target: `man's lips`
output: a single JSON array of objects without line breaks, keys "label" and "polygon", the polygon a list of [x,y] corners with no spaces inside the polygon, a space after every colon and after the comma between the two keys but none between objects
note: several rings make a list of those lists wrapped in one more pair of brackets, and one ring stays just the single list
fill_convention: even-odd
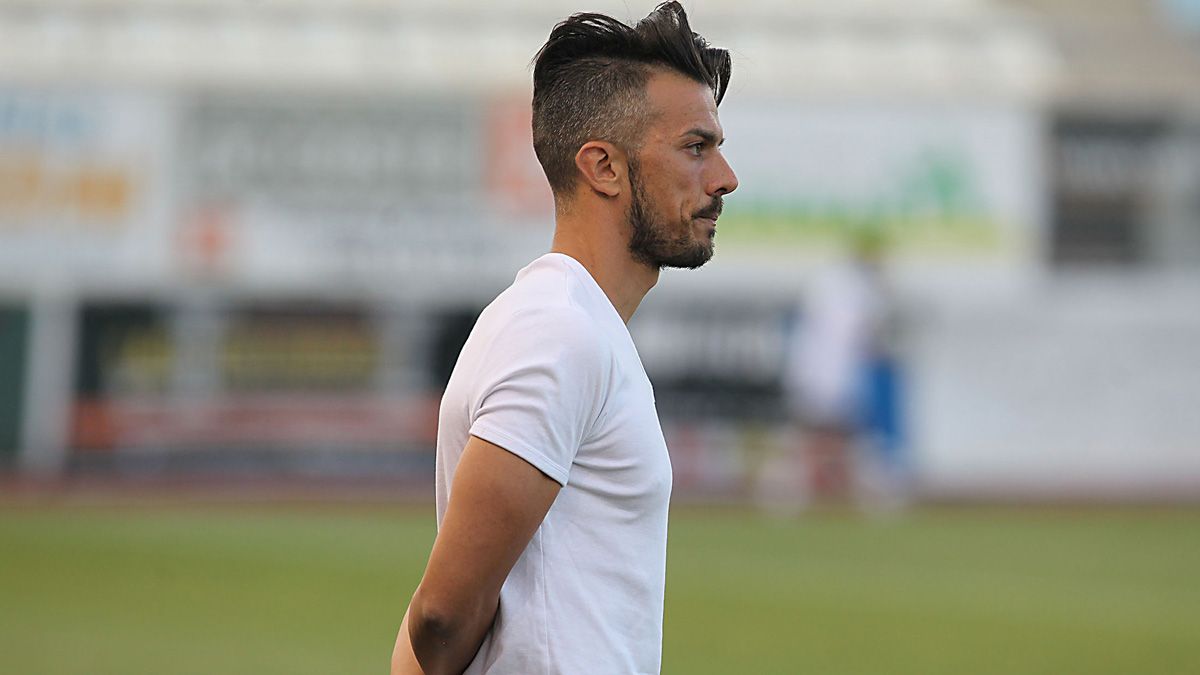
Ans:
[{"label": "man's lips", "polygon": [[694,219],[706,220],[710,221],[715,228],[716,222],[721,214],[723,205],[722,201],[719,197],[712,200],[708,208],[702,210],[694,214]]}]

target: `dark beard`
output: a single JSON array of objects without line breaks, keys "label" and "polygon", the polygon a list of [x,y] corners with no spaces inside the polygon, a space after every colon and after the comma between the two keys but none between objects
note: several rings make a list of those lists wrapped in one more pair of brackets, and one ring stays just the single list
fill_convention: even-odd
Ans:
[{"label": "dark beard", "polygon": [[[690,221],[682,223],[682,231],[677,238],[669,236],[667,224],[652,221],[649,206],[643,199],[644,191],[637,162],[631,159],[629,164],[631,195],[631,203],[627,217],[632,230],[629,249],[634,259],[655,269],[674,268],[694,269],[703,265],[713,256],[715,245],[711,238],[707,241],[696,241],[691,237],[692,225]],[[709,207],[694,217],[715,217],[722,209],[721,196],[716,196]]]}]

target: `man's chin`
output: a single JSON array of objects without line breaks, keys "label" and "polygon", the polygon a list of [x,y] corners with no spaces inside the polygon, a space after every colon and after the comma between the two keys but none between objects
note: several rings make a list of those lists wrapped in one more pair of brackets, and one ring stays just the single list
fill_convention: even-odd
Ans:
[{"label": "man's chin", "polygon": [[[715,246],[715,227],[705,227],[702,232],[689,232],[673,239],[652,236],[653,231],[644,227],[644,236],[637,236],[637,226],[635,222],[635,237],[630,241],[629,249],[635,260],[656,269],[670,268],[683,269],[696,269],[708,262],[713,257]],[[711,220],[697,218],[693,222],[711,223]]]},{"label": "man's chin", "polygon": [[715,247],[711,245],[696,248],[683,254],[677,255],[667,259],[660,259],[659,263],[661,267],[681,269],[696,269],[702,266],[714,257]]}]

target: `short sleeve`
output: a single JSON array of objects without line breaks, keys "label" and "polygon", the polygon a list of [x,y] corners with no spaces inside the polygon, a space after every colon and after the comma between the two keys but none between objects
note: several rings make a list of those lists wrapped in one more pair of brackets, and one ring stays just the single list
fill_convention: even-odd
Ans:
[{"label": "short sleeve", "polygon": [[612,349],[588,315],[576,308],[548,308],[521,312],[513,316],[495,336],[475,381],[478,387],[473,393],[473,415],[469,434],[495,444],[522,458],[563,486],[567,484],[572,463],[587,434],[602,411],[612,371]]}]

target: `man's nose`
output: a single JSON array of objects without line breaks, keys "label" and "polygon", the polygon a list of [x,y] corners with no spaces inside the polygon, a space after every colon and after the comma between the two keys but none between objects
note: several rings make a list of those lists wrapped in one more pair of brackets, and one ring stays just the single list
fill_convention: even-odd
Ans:
[{"label": "man's nose", "polygon": [[737,177],[728,162],[722,154],[718,154],[718,165],[715,169],[712,182],[707,193],[712,196],[722,196],[730,193],[737,189],[739,183]]}]

